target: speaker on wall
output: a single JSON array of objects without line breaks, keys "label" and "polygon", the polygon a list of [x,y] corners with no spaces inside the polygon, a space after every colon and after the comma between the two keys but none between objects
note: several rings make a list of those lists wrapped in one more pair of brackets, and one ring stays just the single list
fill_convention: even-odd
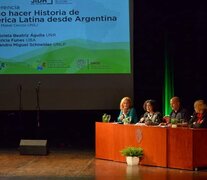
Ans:
[{"label": "speaker on wall", "polygon": [[20,142],[20,148],[19,146],[20,154],[23,155],[47,155],[48,153],[47,140],[39,140],[21,139]]}]

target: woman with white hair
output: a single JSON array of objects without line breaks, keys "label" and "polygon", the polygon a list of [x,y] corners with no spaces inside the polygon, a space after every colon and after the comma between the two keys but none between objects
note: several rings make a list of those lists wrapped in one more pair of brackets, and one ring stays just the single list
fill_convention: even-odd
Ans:
[{"label": "woman with white hair", "polygon": [[207,106],[204,100],[196,100],[194,103],[194,110],[195,110],[193,115],[190,121],[190,123],[191,127],[198,128],[207,128]]},{"label": "woman with white hair", "polygon": [[130,97],[125,97],[121,99],[120,106],[120,111],[119,115],[117,119],[118,122],[123,123],[124,123],[125,119],[128,118],[130,119],[130,122],[129,123],[133,124],[137,123],[138,119],[137,118],[136,112],[134,107],[133,109],[133,106],[132,101]]}]

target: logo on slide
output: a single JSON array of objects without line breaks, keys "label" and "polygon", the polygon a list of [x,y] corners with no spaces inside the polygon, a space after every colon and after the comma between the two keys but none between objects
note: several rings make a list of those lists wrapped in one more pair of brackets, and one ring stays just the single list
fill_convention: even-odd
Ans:
[{"label": "logo on slide", "polygon": [[55,4],[72,4],[72,0],[55,0]]},{"label": "logo on slide", "polygon": [[0,70],[1,70],[5,68],[6,68],[6,64],[5,63],[0,61]]},{"label": "logo on slide", "polygon": [[53,0],[32,0],[31,3],[31,4],[36,5],[49,4],[53,4]]}]

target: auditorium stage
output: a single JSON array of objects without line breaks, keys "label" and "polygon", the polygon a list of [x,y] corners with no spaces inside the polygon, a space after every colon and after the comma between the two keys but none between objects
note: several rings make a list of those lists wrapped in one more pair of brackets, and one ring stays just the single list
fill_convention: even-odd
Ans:
[{"label": "auditorium stage", "polygon": [[69,148],[58,148],[56,149],[50,149],[49,155],[41,155],[43,156],[35,155],[20,155],[18,149],[11,149],[7,150],[3,149],[0,150],[0,179],[67,179],[117,179],[121,180],[130,179],[157,179],[161,180],[168,179],[207,179],[207,170],[192,171],[173,169],[157,167],[145,166],[141,165],[133,167],[128,166],[124,163],[121,163],[107,160],[95,159],[95,155],[94,150],[89,149],[89,150],[83,149],[85,150],[75,149],[73,150]]}]

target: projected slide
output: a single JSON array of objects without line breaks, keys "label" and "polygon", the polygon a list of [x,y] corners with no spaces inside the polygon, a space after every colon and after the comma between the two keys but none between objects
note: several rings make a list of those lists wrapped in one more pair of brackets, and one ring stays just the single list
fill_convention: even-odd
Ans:
[{"label": "projected slide", "polygon": [[0,0],[0,74],[131,74],[130,45],[130,19],[129,0],[40,0]]}]

